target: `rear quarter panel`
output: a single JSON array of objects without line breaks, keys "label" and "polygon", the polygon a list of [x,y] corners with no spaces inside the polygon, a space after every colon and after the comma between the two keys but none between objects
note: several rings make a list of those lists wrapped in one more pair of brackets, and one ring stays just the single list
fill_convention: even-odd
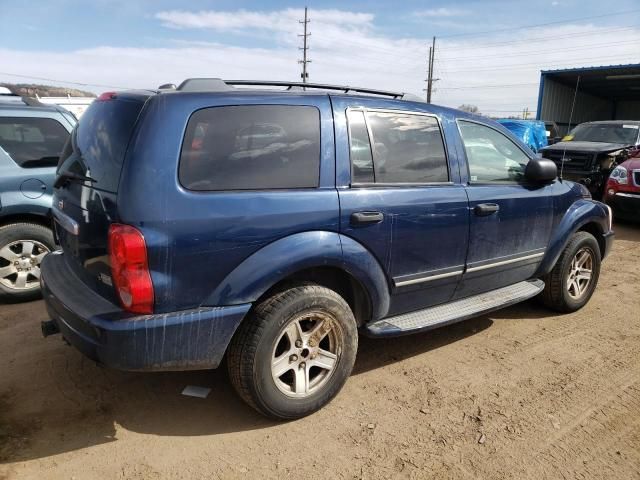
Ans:
[{"label": "rear quarter panel", "polygon": [[[0,221],[9,216],[24,215],[49,216],[52,202],[53,184],[55,177],[55,167],[39,168],[22,168],[12,160],[8,154],[0,148]],[[0,110],[0,117],[23,117],[50,118],[57,121],[70,133],[73,127],[73,123],[59,112],[25,108],[25,109]],[[44,184],[44,190],[39,188],[39,182],[33,182],[35,189],[28,188],[24,182],[36,180]]]},{"label": "rear quarter panel", "polygon": [[[156,311],[163,312],[193,307],[203,304],[237,266],[260,249],[279,239],[303,232],[337,232],[339,208],[335,184],[335,170],[332,114],[327,96],[288,95],[261,95],[253,98],[245,94],[237,96],[193,93],[159,95],[149,100],[127,152],[118,195],[118,209],[121,222],[139,227],[145,237],[156,298]],[[312,105],[319,109],[321,128],[321,150],[320,187],[313,189],[207,192],[196,192],[183,189],[178,180],[178,160],[187,123],[193,111],[207,107],[248,104]],[[278,257],[267,257],[260,261],[270,263],[267,269],[274,279],[283,267]],[[227,292],[216,300],[228,304],[242,303],[240,298]]]}]

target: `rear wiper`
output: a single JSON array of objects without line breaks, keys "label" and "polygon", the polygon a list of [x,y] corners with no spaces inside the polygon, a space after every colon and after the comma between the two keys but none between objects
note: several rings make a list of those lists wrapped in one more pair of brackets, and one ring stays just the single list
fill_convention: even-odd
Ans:
[{"label": "rear wiper", "polygon": [[67,171],[62,171],[64,172],[59,172],[54,184],[54,188],[58,188],[63,186],[67,184],[71,180],[84,182],[86,181],[94,183],[98,181],[88,176],[74,173]]}]

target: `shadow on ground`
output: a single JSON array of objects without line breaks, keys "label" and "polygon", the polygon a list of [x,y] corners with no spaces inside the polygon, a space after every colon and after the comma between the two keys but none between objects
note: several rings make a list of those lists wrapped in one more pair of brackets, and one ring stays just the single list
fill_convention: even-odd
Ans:
[{"label": "shadow on ground", "polygon": [[[40,458],[115,441],[118,427],[140,433],[164,436],[200,436],[269,428],[279,424],[261,416],[238,399],[227,378],[225,366],[213,371],[150,373],[120,372],[99,367],[56,337],[37,341],[42,343],[30,358],[17,366],[24,381],[0,396],[0,462]],[[503,317],[533,320],[553,314],[529,302],[499,312],[420,334],[390,339],[372,339],[361,336],[358,356],[353,375],[359,375],[450,344],[490,328],[494,320]],[[186,397],[179,393],[188,385],[204,386],[213,389],[206,400]],[[39,332],[29,331],[36,339]]]},{"label": "shadow on ground", "polygon": [[[111,370],[97,366],[74,349],[64,345],[59,337],[41,339],[38,323],[47,317],[41,301],[28,304],[3,305],[0,317],[0,363],[5,363],[0,380],[0,462],[36,459],[116,441],[119,429],[160,436],[201,436],[271,428],[280,424],[264,418],[242,402],[229,384],[224,366],[215,371],[160,373],[130,373]],[[533,322],[554,315],[533,300],[484,316],[421,334],[389,339],[372,339],[361,336],[358,356],[353,375],[360,375],[448,345],[491,328],[494,322],[503,319],[519,319]],[[640,229],[637,225],[615,224],[617,241],[640,242]],[[179,393],[188,385],[211,387],[211,393],[206,400],[185,397]]]}]

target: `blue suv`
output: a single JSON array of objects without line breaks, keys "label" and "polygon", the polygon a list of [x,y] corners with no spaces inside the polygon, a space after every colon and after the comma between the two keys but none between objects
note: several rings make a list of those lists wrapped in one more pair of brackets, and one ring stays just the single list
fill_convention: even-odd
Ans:
[{"label": "blue suv", "polygon": [[242,399],[267,416],[289,419],[307,415],[329,402],[342,387],[354,366],[359,332],[376,338],[414,333],[456,322],[537,296],[549,307],[566,312],[577,310],[589,300],[597,284],[601,262],[613,243],[610,208],[592,199],[583,185],[557,179],[555,163],[538,157],[500,125],[488,119],[423,103],[397,93],[322,85],[192,79],[171,90],[106,93],[91,105],[72,134],[71,147],[58,169],[53,209],[62,250],[44,257],[41,280],[50,319],[42,325],[44,335],[61,332],[65,339],[91,358],[117,369],[154,371],[216,368],[225,356],[232,382]]},{"label": "blue suv", "polygon": [[40,293],[40,266],[42,258],[55,247],[51,225],[51,206],[56,167],[60,153],[77,121],[71,113],[60,107],[41,104],[36,100],[13,95],[0,94],[0,301],[21,301],[36,298]]}]

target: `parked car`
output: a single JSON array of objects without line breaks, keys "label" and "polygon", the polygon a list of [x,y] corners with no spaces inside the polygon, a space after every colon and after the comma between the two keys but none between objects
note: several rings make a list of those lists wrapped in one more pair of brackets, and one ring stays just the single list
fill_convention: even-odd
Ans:
[{"label": "parked car", "polygon": [[537,152],[544,147],[548,145],[547,134],[544,122],[535,120],[501,119],[497,121],[510,131],[534,152]]},{"label": "parked car", "polygon": [[560,142],[542,149],[542,155],[554,161],[563,171],[563,177],[586,185],[595,198],[602,198],[606,181],[613,169],[619,164],[626,160],[629,151],[640,146],[640,121],[621,121],[605,121],[582,123],[574,129]]},{"label": "parked car", "polygon": [[636,221],[640,220],[640,147],[634,151],[630,153],[630,158],[619,165],[613,170],[607,182],[604,201],[611,206],[616,217],[623,219],[632,220]]},{"label": "parked car", "polygon": [[51,227],[52,223],[50,215],[53,183],[59,155],[76,121],[73,115],[60,107],[43,105],[32,99],[12,95],[5,91],[0,96],[0,300],[20,301],[36,298],[39,294],[40,263],[44,255],[55,248]]},{"label": "parked car", "polygon": [[[71,149],[58,170],[53,209],[62,250],[44,257],[42,283],[50,319],[42,325],[44,336],[59,332],[86,355],[110,367],[129,370],[176,370],[216,368],[226,354],[230,378],[239,395],[260,413],[287,420],[310,414],[325,405],[339,392],[353,368],[360,332],[373,337],[390,337],[424,331],[479,315],[538,295],[547,306],[562,311],[575,311],[587,303],[597,284],[601,263],[613,241],[609,207],[591,199],[583,185],[556,181],[556,164],[535,156],[505,129],[489,119],[408,99],[401,94],[323,85],[247,82],[198,79],[184,82],[176,91],[107,93],[92,104],[72,134]],[[237,88],[244,85],[284,87],[288,90]]]}]

